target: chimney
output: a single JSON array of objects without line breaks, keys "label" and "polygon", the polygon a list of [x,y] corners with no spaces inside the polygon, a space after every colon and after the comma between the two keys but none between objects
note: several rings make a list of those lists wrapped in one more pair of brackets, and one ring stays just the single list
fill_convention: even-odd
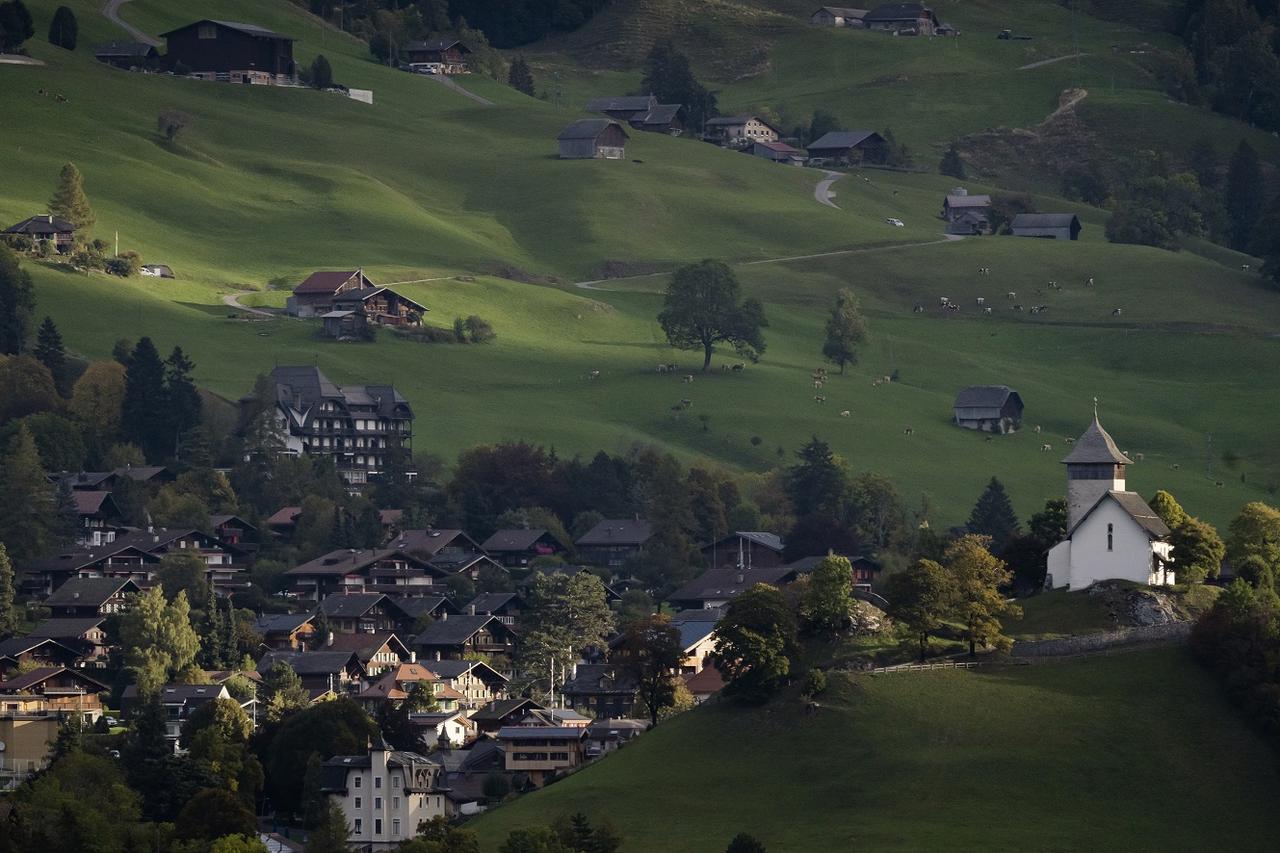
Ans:
[{"label": "chimney", "polygon": [[326,642],[326,647],[331,647],[334,642],[334,635],[332,631],[327,633]]},{"label": "chimney", "polygon": [[416,651],[411,650],[410,653],[409,661],[412,665],[417,663],[417,655]]},{"label": "chimney", "polygon": [[442,611],[440,617],[441,621],[447,621],[448,615],[447,611]]},{"label": "chimney", "polygon": [[474,603],[468,604],[468,615],[475,616],[476,614],[476,607]]},{"label": "chimney", "polygon": [[441,653],[438,649],[435,653],[435,660],[438,662],[442,660]]}]

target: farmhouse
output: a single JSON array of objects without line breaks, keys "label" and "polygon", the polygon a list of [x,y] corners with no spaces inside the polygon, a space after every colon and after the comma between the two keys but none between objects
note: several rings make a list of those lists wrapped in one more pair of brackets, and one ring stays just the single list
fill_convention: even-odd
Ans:
[{"label": "farmhouse", "polygon": [[258,617],[254,624],[254,631],[263,637],[262,648],[287,651],[303,651],[311,641],[315,633],[314,616],[308,612],[299,614],[266,614]]},{"label": "farmhouse", "polygon": [[989,234],[991,230],[989,219],[992,198],[986,194],[970,195],[965,188],[954,188],[944,199],[941,216],[947,223],[947,232],[953,234],[974,235]]},{"label": "farmhouse", "polygon": [[126,530],[123,524],[124,519],[114,500],[111,491],[72,490],[72,494],[80,524],[76,533],[75,544],[81,547],[101,546],[109,543]]},{"label": "farmhouse", "polygon": [[934,35],[939,26],[939,22],[934,12],[921,3],[906,3],[904,4],[888,4],[882,5],[866,13],[863,17],[864,26],[868,29],[902,35]]},{"label": "farmhouse", "polygon": [[515,636],[511,629],[496,616],[480,615],[445,616],[433,623],[411,641],[411,647],[420,653],[429,668],[433,659],[455,660],[476,654],[484,655],[493,654],[510,655],[514,650]]},{"label": "farmhouse", "polygon": [[293,292],[286,305],[286,311],[290,316],[305,317],[313,317],[334,309],[334,302],[337,297],[349,293],[372,292],[377,286],[365,276],[360,269],[348,271],[315,271],[294,288]]},{"label": "farmhouse", "polygon": [[953,409],[953,420],[956,425],[964,428],[1008,435],[1020,428],[1024,405],[1018,392],[1003,385],[978,385],[965,388],[957,395]]},{"label": "farmhouse", "polygon": [[737,531],[701,548],[701,552],[710,568],[770,568],[783,564],[783,543],[780,537],[772,533],[753,531]]},{"label": "farmhouse", "polygon": [[652,532],[648,521],[639,519],[604,519],[576,541],[577,549],[582,560],[592,565],[613,568],[621,567],[628,558],[642,551]]},{"label": "farmhouse", "polygon": [[79,657],[77,651],[51,638],[31,636],[0,640],[0,676],[11,677],[16,671],[39,667],[74,667]]},{"label": "farmhouse", "polygon": [[397,548],[356,550],[338,549],[287,571],[283,575],[290,580],[290,592],[306,600],[320,602],[335,592],[363,598],[362,594],[371,594],[377,599],[386,598],[379,593],[389,592],[399,595],[431,595],[441,588],[434,582],[444,574],[417,557]]},{"label": "farmhouse", "polygon": [[462,42],[455,38],[445,37],[428,40],[410,41],[401,49],[401,58],[413,69],[420,68],[448,75],[468,73],[467,56],[473,52]]},{"label": "farmhouse", "polygon": [[74,224],[50,214],[29,217],[1,232],[6,236],[24,236],[37,243],[47,240],[58,253],[69,252],[75,245]]},{"label": "farmhouse", "polygon": [[748,145],[759,141],[776,142],[781,136],[780,130],[756,115],[741,115],[740,116],[718,117],[707,120],[705,124],[704,139],[724,146],[735,147]]},{"label": "farmhouse", "polygon": [[1067,495],[1068,513],[1066,538],[1049,550],[1046,588],[1084,589],[1101,580],[1119,579],[1141,584],[1166,585],[1175,583],[1170,545],[1167,540],[1170,530],[1139,494],[1126,490],[1126,468],[1132,461],[1117,449],[1115,442],[1101,425],[1095,413],[1093,421],[1063,461],[1067,468],[1068,484]]},{"label": "farmhouse", "polygon": [[537,528],[533,529],[510,529],[498,530],[482,544],[483,550],[508,568],[520,568],[527,567],[530,561],[539,557],[548,557],[563,551],[564,547],[546,529]]},{"label": "farmhouse", "polygon": [[824,163],[832,165],[856,165],[861,163],[878,164],[885,162],[886,148],[884,137],[874,131],[858,130],[854,131],[831,131],[806,146],[810,159],[820,158]]},{"label": "farmhouse", "polygon": [[625,146],[628,135],[620,123],[610,119],[578,119],[563,129],[558,137],[560,159],[623,159],[625,155]]},{"label": "farmhouse", "polygon": [[1025,213],[1015,215],[1010,224],[1010,230],[1014,236],[1077,241],[1082,227],[1078,217],[1073,214],[1038,214]]},{"label": "farmhouse", "polygon": [[[387,451],[411,447],[413,412],[407,401],[392,385],[339,386],[331,382],[317,367],[275,367],[269,376],[274,386],[276,428],[284,442],[285,452],[294,455],[324,456],[331,459],[342,478],[353,487],[364,485],[370,475],[382,471]],[[259,404],[251,394],[240,401],[242,416],[247,416]]]},{"label": "farmhouse", "polygon": [[38,624],[30,633],[29,637],[50,638],[77,652],[79,666],[99,668],[107,666],[111,646],[104,626],[106,622],[106,616],[91,616],[76,618],[49,618]]},{"label": "farmhouse", "polygon": [[293,55],[294,39],[253,24],[204,19],[161,34],[167,44],[165,59],[167,66],[176,73],[186,73],[201,79],[250,84],[291,85],[297,83],[297,73]]},{"label": "farmhouse", "polygon": [[680,135],[683,131],[685,123],[685,111],[683,105],[677,104],[659,104],[646,112],[634,115],[627,121],[633,128],[646,132],[664,133],[675,136]]},{"label": "farmhouse", "polygon": [[95,46],[94,52],[95,60],[125,70],[154,68],[158,62],[158,54],[154,46],[142,42],[130,41],[112,41]]},{"label": "farmhouse", "polygon": [[810,24],[818,26],[837,27],[853,27],[860,28],[864,27],[864,19],[867,14],[867,10],[842,7],[823,6],[811,14],[809,18]]},{"label": "farmhouse", "polygon": [[803,166],[806,158],[805,152],[780,141],[755,141],[752,147],[752,155],[775,162],[798,166]]},{"label": "farmhouse", "polygon": [[585,108],[587,112],[604,114],[610,118],[620,121],[629,122],[638,117],[642,117],[659,106],[656,98],[652,94],[639,96],[609,96],[594,98],[588,101]]},{"label": "farmhouse", "polygon": [[[379,631],[384,634],[396,631],[406,631],[412,627],[413,620],[397,606],[395,600],[383,594],[375,592],[355,593],[338,592],[325,597],[318,608],[318,617],[321,613],[335,634],[356,635],[373,638]],[[334,648],[333,642],[325,637],[325,646]],[[338,646],[339,649],[357,651],[356,647]]]},{"label": "farmhouse", "polygon": [[[326,331],[330,331],[330,320],[352,318],[350,325],[353,329],[363,328],[366,322],[398,326],[417,326],[428,309],[415,301],[387,287],[379,287],[367,278],[360,269],[345,271],[315,271],[296,287],[286,303],[286,314],[302,318],[319,316],[324,318]],[[346,324],[336,324],[344,328]]]}]

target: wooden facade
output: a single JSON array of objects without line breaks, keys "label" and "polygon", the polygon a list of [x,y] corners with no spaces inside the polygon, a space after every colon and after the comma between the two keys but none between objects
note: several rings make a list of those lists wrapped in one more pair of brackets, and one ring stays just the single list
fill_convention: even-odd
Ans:
[{"label": "wooden facade", "polygon": [[204,19],[162,34],[167,43],[165,61],[168,69],[204,79],[250,84],[296,84],[297,70],[293,55],[293,38],[250,24]]},{"label": "wooden facade", "polygon": [[566,127],[558,137],[560,159],[625,159],[625,146],[628,135],[619,122],[609,119],[581,119]]},{"label": "wooden facade", "polygon": [[430,40],[409,42],[401,50],[400,59],[416,71],[420,67],[431,72],[450,75],[468,73],[468,56],[472,51],[463,43],[457,39],[439,38]]}]

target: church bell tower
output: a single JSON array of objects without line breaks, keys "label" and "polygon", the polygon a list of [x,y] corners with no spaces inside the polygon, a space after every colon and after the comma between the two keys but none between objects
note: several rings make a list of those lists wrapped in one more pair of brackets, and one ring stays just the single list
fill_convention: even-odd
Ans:
[{"label": "church bell tower", "polygon": [[1067,468],[1068,483],[1067,494],[1067,527],[1070,531],[1107,491],[1126,491],[1126,467],[1131,461],[1118,450],[1114,441],[1099,422],[1095,408],[1093,421],[1076,442],[1071,452],[1063,461]]}]

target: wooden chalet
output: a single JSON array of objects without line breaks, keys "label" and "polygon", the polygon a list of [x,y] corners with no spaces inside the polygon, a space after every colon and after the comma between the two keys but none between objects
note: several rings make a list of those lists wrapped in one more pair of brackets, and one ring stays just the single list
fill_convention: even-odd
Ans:
[{"label": "wooden chalet", "polygon": [[470,715],[480,734],[495,734],[503,727],[519,725],[532,711],[545,710],[545,706],[530,698],[495,699],[475,711]]},{"label": "wooden chalet", "polygon": [[297,70],[293,55],[294,38],[248,23],[203,19],[161,34],[166,40],[165,65],[175,73],[190,75],[201,79],[248,84],[291,85],[297,83]]},{"label": "wooden chalet", "polygon": [[754,585],[762,583],[780,587],[794,580],[797,576],[797,571],[787,566],[777,565],[767,567],[757,566],[751,568],[721,565],[708,571],[671,594],[667,600],[674,605],[696,609],[708,609],[722,607]]},{"label": "wooden chalet", "polygon": [[83,548],[104,546],[114,541],[116,537],[127,531],[122,514],[110,491],[71,490],[80,524],[77,529],[75,544]]},{"label": "wooden chalet", "polygon": [[885,140],[879,133],[867,130],[831,131],[806,146],[807,152],[811,162],[815,160],[824,165],[839,165],[880,164],[885,161],[887,153]]},{"label": "wooden chalet", "polygon": [[531,561],[540,557],[547,557],[562,553],[565,549],[563,545],[544,528],[533,529],[510,529],[498,530],[481,545],[482,550],[506,567],[513,568],[523,568],[528,566]]},{"label": "wooden chalet", "polygon": [[3,230],[3,236],[16,238],[25,237],[38,244],[43,241],[48,241],[56,252],[63,253],[71,251],[75,245],[75,229],[71,222],[50,214],[31,216]]},{"label": "wooden chalet", "polygon": [[135,41],[112,41],[97,45],[94,49],[94,56],[97,61],[124,70],[153,70],[159,65],[159,55],[154,45]]},{"label": "wooden chalet", "polygon": [[301,599],[320,602],[332,594],[389,593],[408,596],[420,595],[427,596],[439,595],[443,588],[439,581],[445,576],[444,572],[429,565],[427,561],[399,548],[375,549],[338,549],[285,572],[290,582],[289,591]]},{"label": "wooden chalet", "polygon": [[490,592],[479,594],[463,608],[463,612],[468,615],[490,615],[496,617],[507,626],[514,626],[521,612],[525,606],[524,598],[520,593],[510,592]]},{"label": "wooden chalet", "polygon": [[80,659],[79,652],[52,638],[29,636],[11,638],[0,642],[0,677],[10,677],[21,669],[29,669],[33,667],[74,667]]},{"label": "wooden chalet", "polygon": [[816,26],[862,28],[868,10],[844,7],[823,6],[812,13],[809,18],[809,23]]},{"label": "wooden chalet", "polygon": [[108,577],[73,577],[61,584],[43,603],[49,610],[52,618],[63,619],[101,618],[124,612],[129,607],[129,596],[141,592],[141,587],[134,581],[128,578]]},{"label": "wooden chalet", "polygon": [[393,632],[364,632],[354,633],[333,634],[326,641],[324,649],[330,651],[351,651],[355,653],[369,678],[375,678],[390,669],[410,661],[413,655],[403,642]]},{"label": "wooden chalet", "polygon": [[951,234],[968,235],[984,235],[992,232],[989,219],[991,207],[991,196],[984,194],[970,194],[966,189],[957,187],[945,196],[941,216],[947,222],[947,232]]},{"label": "wooden chalet", "polygon": [[709,568],[772,568],[783,564],[783,542],[779,536],[772,533],[753,531],[737,531],[714,542],[704,546],[700,550]]},{"label": "wooden chalet", "polygon": [[449,75],[464,74],[469,72],[467,57],[472,53],[471,49],[460,40],[450,37],[440,37],[435,39],[410,41],[400,50],[400,58],[413,70],[420,70]]},{"label": "wooden chalet", "polygon": [[976,385],[965,388],[958,393],[953,406],[953,423],[963,428],[1001,434],[1008,434],[1016,431],[1021,426],[1024,404],[1018,392],[1004,385]]},{"label": "wooden chalet", "polygon": [[576,120],[563,129],[558,137],[559,155],[560,159],[624,159],[626,140],[630,138],[618,120],[589,118]]},{"label": "wooden chalet", "polygon": [[269,650],[290,651],[302,651],[313,644],[316,631],[313,614],[307,613],[297,614],[266,614],[258,617],[254,624],[254,631],[263,637],[262,647]]},{"label": "wooden chalet", "polygon": [[80,671],[58,666],[43,666],[0,682],[0,695],[7,706],[12,697],[32,696],[41,697],[43,710],[50,712],[74,712],[86,715],[90,721],[96,721],[102,710],[100,695],[109,689],[107,685]]},{"label": "wooden chalet", "polygon": [[639,685],[636,678],[622,669],[610,664],[578,664],[573,667],[571,675],[563,684],[560,692],[568,706],[595,718],[625,717],[631,714],[635,707]]},{"label": "wooden chalet", "polygon": [[619,568],[631,557],[641,552],[652,534],[651,526],[648,521],[639,519],[604,519],[575,542],[580,557],[586,564],[611,568]]},{"label": "wooden chalet", "polygon": [[322,650],[299,652],[269,651],[259,660],[256,669],[261,676],[267,675],[276,663],[285,663],[298,675],[303,686],[315,697],[326,695],[330,691],[337,695],[351,694],[358,691],[365,676],[364,668],[354,651]]},{"label": "wooden chalet", "polygon": [[753,115],[741,115],[737,116],[721,116],[709,119],[705,123],[703,138],[709,142],[731,147],[746,147],[761,141],[774,142],[780,139],[781,131],[763,118]]},{"label": "wooden chalet", "polygon": [[[377,592],[353,593],[338,592],[327,596],[317,607],[317,620],[322,616],[334,634],[344,634],[409,633],[415,620],[399,607],[396,600]],[[326,638],[325,646],[331,645]]]},{"label": "wooden chalet", "polygon": [[30,632],[29,637],[38,638],[49,638],[77,652],[79,664],[85,667],[100,668],[107,666],[110,650],[110,646],[105,628],[106,616],[99,615],[83,617],[56,617],[43,620]]},{"label": "wooden chalet", "polygon": [[449,616],[445,615],[412,639],[410,645],[430,668],[432,660],[460,659],[469,654],[486,654],[509,655],[514,652],[515,636],[511,629],[496,616],[474,615]]},{"label": "wooden chalet", "polygon": [[933,36],[941,25],[935,13],[922,3],[882,4],[866,13],[862,16],[863,26],[870,30],[891,33],[897,35],[910,35]]},{"label": "wooden chalet", "polygon": [[1068,213],[1060,214],[1045,214],[1023,213],[1015,215],[1010,223],[1010,231],[1014,236],[1077,241],[1082,228],[1078,215]]},{"label": "wooden chalet", "polygon": [[371,292],[378,287],[365,276],[360,269],[344,271],[318,271],[311,274],[295,287],[287,302],[286,313],[303,318],[317,316],[334,309],[334,302],[337,297],[348,293]]}]

